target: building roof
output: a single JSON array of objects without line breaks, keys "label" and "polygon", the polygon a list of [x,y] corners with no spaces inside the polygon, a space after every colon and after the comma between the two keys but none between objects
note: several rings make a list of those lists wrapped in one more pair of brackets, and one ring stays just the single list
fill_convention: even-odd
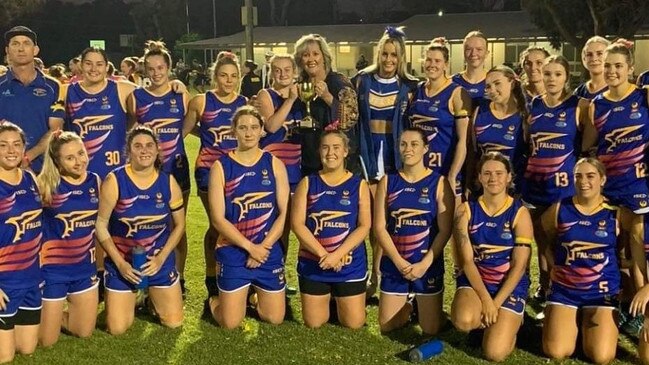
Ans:
[{"label": "building roof", "polygon": [[[546,33],[535,25],[526,11],[509,11],[507,12],[473,13],[465,13],[445,14],[441,16],[434,14],[423,14],[413,16],[396,25],[405,26],[408,42],[426,44],[432,39],[439,36],[443,36],[450,41],[461,41],[469,30],[480,30],[490,39],[526,40],[545,37]],[[345,42],[352,44],[357,43],[376,43],[382,34],[384,29],[389,24],[342,24],[336,25],[261,27],[254,27],[254,38],[255,45],[283,45],[287,43],[293,43],[303,35],[313,33],[321,34],[330,42],[336,43]],[[245,47],[245,32],[240,32],[231,35],[181,44],[180,48],[193,49],[213,49],[233,47]],[[645,35],[648,31],[638,30]],[[649,28],[646,24],[643,28]]]}]

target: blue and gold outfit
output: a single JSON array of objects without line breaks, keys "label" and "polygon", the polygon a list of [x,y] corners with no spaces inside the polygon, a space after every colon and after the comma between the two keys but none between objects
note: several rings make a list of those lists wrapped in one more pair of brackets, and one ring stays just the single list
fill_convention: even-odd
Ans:
[{"label": "blue and gold outfit", "polygon": [[[39,285],[42,279],[39,263],[39,254],[42,236],[42,210],[39,192],[33,175],[29,172],[21,171],[22,176],[18,184],[12,184],[0,179],[0,228],[0,283],[0,288],[10,300],[5,300],[5,309],[0,311],[0,329],[13,329],[12,317],[20,311],[38,311],[41,307],[41,292]],[[6,324],[10,324],[10,328],[5,328]]]},{"label": "blue and gold outfit", "polygon": [[[531,246],[532,237],[517,237],[514,231],[522,204],[519,200],[508,197],[505,206],[493,215],[488,214],[481,198],[464,203],[468,217],[468,232],[474,255],[473,259],[482,280],[489,294],[493,297],[498,293],[506,279],[511,268],[512,254],[515,246],[520,245]],[[525,302],[530,283],[528,273],[525,273],[505,302],[502,304],[502,308],[513,312],[522,315],[525,307]],[[460,272],[456,280],[457,288],[471,288],[471,284],[465,274]]]},{"label": "blue and gold outfit", "polygon": [[638,214],[644,214],[649,212],[649,186],[647,180],[647,157],[646,150],[649,143],[649,107],[647,99],[647,89],[634,88],[619,101],[612,101],[602,94],[593,99],[591,109],[594,105],[594,113],[593,117],[594,125],[598,132],[597,157],[605,166],[607,179],[604,188],[604,194],[609,200],[611,204],[624,206]]},{"label": "blue and gold outfit", "polygon": [[117,83],[107,79],[105,89],[93,94],[86,91],[79,83],[68,85],[65,101],[68,128],[75,132],[82,138],[90,160],[88,170],[96,173],[103,179],[114,169],[123,165],[125,148],[127,117],[125,107],[122,103],[119,94],[119,88]]},{"label": "blue and gold outfit", "polygon": [[[279,216],[276,194],[276,181],[273,163],[274,157],[264,150],[257,161],[251,165],[245,165],[238,161],[235,152],[231,152],[217,161],[222,166],[223,174],[225,205],[225,218],[234,225],[241,234],[254,244],[261,244]],[[278,292],[283,291],[285,285],[283,252],[279,240],[273,244],[266,262],[259,267],[254,269],[247,268],[246,263],[249,256],[247,252],[241,248],[229,242],[220,234],[216,247],[215,257],[220,266],[218,277],[219,290],[225,292],[233,292],[248,286],[253,285],[267,292]]]},{"label": "blue and gold outfit", "polygon": [[134,104],[137,122],[149,126],[158,135],[161,158],[163,163],[161,169],[175,178],[183,192],[188,192],[190,189],[189,166],[182,134],[184,117],[186,112],[187,98],[186,94],[179,94],[169,90],[164,95],[158,96],[153,94],[144,88],[133,90]]},{"label": "blue and gold outfit", "polygon": [[[109,231],[113,241],[121,256],[128,262],[132,262],[131,252],[134,247],[139,246],[143,247],[149,256],[154,256],[167,244],[172,228],[172,212],[182,207],[182,198],[175,202],[171,201],[171,195],[170,176],[162,171],[157,172],[148,187],[142,189],[134,183],[132,167],[128,164],[113,171],[118,189],[118,198],[109,221]],[[164,288],[172,286],[178,281],[179,277],[175,267],[175,254],[173,250],[163,263],[155,275],[148,277],[148,283],[150,287]],[[135,286],[122,277],[115,264],[110,258],[106,258],[105,267],[105,285],[108,290],[122,292],[135,290]]]},{"label": "blue and gold outfit", "polygon": [[[437,199],[443,188],[442,176],[430,170],[426,176],[415,182],[407,182],[400,173],[387,176],[387,190],[386,194],[387,204],[387,230],[399,254],[410,263],[418,263],[423,259],[428,250],[432,250],[432,244],[439,230],[437,223],[438,206]],[[411,281],[404,278],[392,260],[384,255],[381,259],[380,269],[381,273],[380,289],[383,293],[398,295],[405,295],[412,293],[423,295],[435,295],[441,293],[444,288],[443,276],[444,272],[444,265],[443,258],[436,258],[423,276],[415,281]]]},{"label": "blue and gold outfit", "polygon": [[558,208],[556,226],[558,234],[554,250],[554,265],[551,272],[551,282],[547,300],[548,304],[558,304],[576,308],[591,307],[617,307],[617,296],[620,290],[620,274],[617,253],[617,239],[619,232],[619,210],[605,203],[589,214],[582,213],[574,203],[574,198],[568,198],[561,201]]},{"label": "blue and gold outfit", "polygon": [[97,216],[100,179],[96,174],[88,172],[85,180],[79,183],[74,183],[62,177],[59,185],[52,195],[52,202],[43,209],[43,219],[45,223],[43,231],[43,243],[41,251],[41,266],[44,280],[43,295],[44,300],[63,300],[70,294],[78,294],[95,288],[99,283],[95,262],[95,224]]}]

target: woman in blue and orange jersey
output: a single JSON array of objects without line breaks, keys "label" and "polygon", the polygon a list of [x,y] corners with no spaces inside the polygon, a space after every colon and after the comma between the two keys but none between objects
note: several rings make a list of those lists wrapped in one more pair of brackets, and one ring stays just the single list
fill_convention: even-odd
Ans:
[{"label": "woman in blue and orange jersey", "polygon": [[461,195],[462,168],[466,158],[469,117],[472,105],[471,99],[468,93],[460,86],[451,81],[446,75],[446,71],[449,67],[449,51],[446,39],[442,38],[435,38],[427,48],[424,66],[427,80],[419,84],[412,99],[407,113],[411,126],[419,128],[426,132],[428,150],[424,158],[424,165],[439,174],[445,176],[457,195]]},{"label": "woman in blue and orange jersey", "polygon": [[237,147],[215,163],[210,173],[209,187],[210,217],[219,234],[215,255],[220,269],[218,279],[219,295],[210,297],[209,304],[212,315],[220,326],[229,329],[237,328],[244,318],[246,311],[246,300],[251,284],[255,289],[258,298],[257,311],[261,320],[274,324],[282,324],[285,313],[285,290],[284,258],[280,241],[284,227],[289,194],[289,187],[286,169],[280,160],[259,147],[263,126],[263,118],[253,106],[243,106],[236,111],[232,120],[232,131],[237,140]]},{"label": "woman in blue and orange jersey", "polygon": [[364,239],[370,231],[371,223],[370,193],[366,182],[345,169],[345,159],[348,153],[349,138],[341,131],[327,131],[322,134],[320,145],[320,153],[323,169],[317,174],[310,175],[302,180],[295,193],[291,220],[293,229],[300,243],[297,272],[299,276],[303,319],[307,327],[318,328],[329,320],[329,303],[332,295],[336,302],[339,321],[343,326],[356,329],[362,327],[365,322],[365,299],[367,272],[367,260]]},{"label": "woman in blue and orange jersey", "polygon": [[[115,335],[123,333],[133,324],[136,299],[136,285],[140,284],[143,276],[147,276],[148,292],[154,312],[165,327],[178,328],[183,322],[183,305],[178,273],[175,267],[175,255],[174,250],[185,230],[185,217],[181,190],[173,177],[161,170],[161,155],[156,134],[148,127],[137,125],[129,132],[126,140],[128,163],[110,173],[102,184],[96,228],[97,239],[104,248],[108,256],[106,260],[106,321],[108,333]],[[147,252],[147,261],[140,270],[132,266],[132,252],[138,245]]]},{"label": "woman in blue and orange jersey", "polygon": [[83,79],[77,83],[68,85],[65,99],[68,127],[82,138],[90,159],[88,169],[96,173],[103,179],[112,169],[123,165],[123,159],[122,154],[125,148],[124,142],[126,133],[127,120],[126,107],[126,99],[135,88],[134,84],[127,82],[117,82],[107,79],[106,73],[108,60],[105,51],[99,48],[89,47],[82,52],[81,68]]},{"label": "woman in blue and orange jersey", "polygon": [[473,30],[466,35],[463,41],[463,47],[465,66],[465,70],[452,76],[452,81],[461,86],[467,91],[473,102],[473,108],[477,107],[484,96],[485,90],[485,85],[486,71],[484,68],[485,61],[489,54],[487,38],[480,30]]},{"label": "woman in blue and orange jersey", "polygon": [[[124,81],[115,82],[107,78],[108,59],[104,50],[96,47],[89,47],[82,52],[81,57],[80,69],[83,77],[78,83],[67,85],[65,100],[67,124],[68,129],[78,134],[83,141],[89,158],[88,170],[98,174],[102,180],[113,169],[123,165],[124,161],[125,139],[127,122],[126,105],[126,99],[136,86],[130,82]],[[98,273],[100,280],[100,299],[103,295],[104,252],[101,247],[97,247],[96,253]]]},{"label": "woman in blue and orange jersey", "polygon": [[522,185],[522,198],[528,205],[534,224],[535,238],[539,248],[538,253],[540,276],[540,288],[538,299],[544,300],[549,283],[549,273],[544,253],[547,245],[542,233],[541,216],[550,205],[574,195],[574,167],[581,149],[580,138],[583,122],[587,115],[588,101],[569,92],[570,67],[564,56],[554,55],[546,58],[542,71],[546,93],[532,99],[530,115],[525,125],[525,137],[531,147]]},{"label": "woman in blue and orange jersey", "polygon": [[543,351],[549,358],[560,359],[568,357],[574,352],[579,330],[578,323],[581,323],[582,346],[584,354],[596,364],[607,364],[615,358],[618,334],[616,322],[617,298],[620,288],[620,270],[618,263],[621,231],[630,231],[633,215],[628,209],[610,206],[602,193],[607,179],[604,165],[595,158],[585,158],[578,161],[575,168],[575,195],[552,205],[543,215],[542,220],[544,231],[549,243],[546,253],[550,267],[551,281],[546,303],[543,331]]},{"label": "woman in blue and orange jersey", "polygon": [[276,54],[271,59],[271,69],[272,87],[260,90],[257,97],[260,113],[264,119],[264,129],[266,134],[260,141],[261,148],[271,153],[283,162],[286,167],[291,191],[294,191],[301,178],[301,146],[297,129],[304,114],[304,106],[299,100],[298,87],[295,81],[297,74],[297,66],[292,56],[287,54]]},{"label": "woman in blue and orange jersey", "polygon": [[510,160],[498,152],[492,152],[483,155],[478,163],[478,179],[483,188],[483,194],[475,200],[467,201],[459,208],[455,225],[455,242],[459,256],[460,271],[457,280],[457,290],[452,304],[451,315],[453,323],[458,330],[465,332],[480,328],[486,328],[482,345],[484,356],[491,361],[503,361],[514,350],[517,334],[522,322],[529,283],[529,278],[526,272],[533,239],[532,221],[529,213],[520,200],[516,199],[509,195],[508,191],[513,181],[512,169]]},{"label": "woman in blue and orange jersey", "polygon": [[534,97],[545,93],[542,75],[542,68],[545,58],[549,57],[550,53],[543,47],[535,46],[531,46],[522,51],[519,57],[521,66],[523,70],[523,74],[521,78],[524,80],[522,84],[526,102],[529,104]]},{"label": "woman in blue and orange jersey", "polygon": [[597,95],[607,90],[607,85],[604,76],[604,61],[605,49],[611,44],[608,40],[600,36],[595,36],[588,39],[583,48],[581,53],[583,66],[588,71],[589,79],[574,90],[574,94],[585,99],[591,100]]},{"label": "woman in blue and orange jersey", "polygon": [[[272,86],[259,91],[257,98],[260,113],[264,119],[264,129],[266,134],[260,141],[261,148],[271,153],[286,165],[290,191],[294,192],[301,178],[301,144],[298,129],[304,114],[304,105],[299,100],[298,89],[295,79],[297,75],[297,65],[291,55],[285,54],[275,54],[270,61]],[[286,258],[288,251],[290,226],[287,222],[281,240]],[[286,215],[290,217],[290,208]]]},{"label": "woman in blue and orange jersey", "polygon": [[[161,168],[164,172],[173,176],[180,187],[183,194],[184,207],[186,212],[189,198],[190,188],[189,166],[182,134],[184,117],[187,109],[188,99],[188,92],[174,92],[171,87],[169,77],[172,64],[172,57],[163,42],[147,41],[148,52],[144,55],[145,70],[151,83],[148,87],[136,89],[127,100],[127,106],[130,124],[140,123],[148,126],[154,130],[160,140],[161,157],[163,163]],[[185,231],[176,249],[176,263],[180,276],[181,289],[185,295],[184,269],[187,256],[187,237]]]},{"label": "woman in blue and orange jersey", "polygon": [[605,79],[609,89],[595,97],[589,107],[589,117],[584,126],[583,151],[595,145],[598,159],[606,166],[607,179],[603,192],[612,204],[626,207],[638,214],[649,213],[649,186],[647,182],[647,159],[646,150],[649,143],[649,90],[639,88],[629,81],[633,73],[634,61],[631,42],[624,40],[618,40],[606,48],[605,65]]},{"label": "woman in blue and orange jersey", "polygon": [[[386,174],[396,173],[401,166],[399,155],[399,138],[405,126],[403,119],[407,104],[417,84],[417,79],[408,73],[405,49],[405,34],[402,28],[396,28],[388,26],[378,43],[375,63],[362,70],[351,80],[358,94],[360,154],[365,176],[369,182],[370,192],[375,195],[377,182]],[[370,297],[375,293],[378,283],[381,250],[372,235],[370,239],[372,247],[372,273],[367,293]]]},{"label": "woman in blue and orange jersey", "polygon": [[[63,132],[59,130],[52,133],[44,159],[43,169],[37,178],[43,204],[43,242],[41,252],[41,268],[44,281],[42,290],[43,308],[41,317],[40,342],[44,347],[57,343],[61,329],[79,337],[87,337],[91,336],[96,324],[99,281],[95,264],[95,223],[97,215],[100,180],[97,174],[87,171],[88,157],[81,138],[72,132]],[[67,300],[68,309],[63,310]]]},{"label": "woman in blue and orange jersey", "polygon": [[467,163],[467,181],[470,188],[474,187],[476,177],[475,162],[480,160],[481,156],[488,152],[499,152],[512,161],[514,177],[514,185],[516,193],[520,192],[522,176],[525,166],[526,145],[524,140],[523,123],[528,115],[525,99],[521,85],[513,70],[506,66],[501,65],[488,70],[486,78],[486,96],[489,98],[489,102],[482,103],[474,112],[470,126],[471,136],[469,144]]},{"label": "woman in blue and orange jersey", "polygon": [[419,323],[424,333],[430,335],[438,332],[442,323],[442,311],[444,284],[444,247],[451,236],[454,207],[454,194],[447,179],[424,165],[424,157],[428,150],[428,145],[425,132],[419,129],[410,127],[403,132],[400,138],[400,154],[403,168],[397,173],[385,176],[378,185],[373,214],[373,229],[377,239],[383,250],[383,256],[381,260],[381,274],[379,310],[379,324],[382,332],[387,332],[402,326],[407,322],[414,306],[408,302],[408,295],[413,294],[417,301]]},{"label": "woman in blue and orange jersey", "polygon": [[[213,69],[213,82],[216,88],[195,96],[190,101],[184,121],[183,132],[183,138],[192,132],[198,123],[198,132],[201,143],[195,166],[195,177],[199,196],[210,221],[212,221],[208,199],[208,185],[210,169],[215,161],[236,148],[237,142],[231,128],[231,120],[234,113],[239,107],[246,105],[247,99],[239,94],[240,76],[240,69],[238,59],[232,52],[220,52]],[[214,227],[210,225],[204,236],[204,255],[206,264],[205,275],[205,284],[208,291],[208,298],[218,294],[216,279],[216,263],[214,259],[214,250],[218,235]]]},{"label": "woman in blue and orange jersey", "polygon": [[2,223],[0,233],[0,363],[12,361],[16,352],[23,354],[32,354],[37,347],[41,307],[41,291],[39,287],[41,276],[39,265],[39,253],[42,235],[41,202],[35,176],[30,172],[20,169],[25,151],[25,137],[23,131],[13,123],[2,121],[0,125],[0,219]]}]

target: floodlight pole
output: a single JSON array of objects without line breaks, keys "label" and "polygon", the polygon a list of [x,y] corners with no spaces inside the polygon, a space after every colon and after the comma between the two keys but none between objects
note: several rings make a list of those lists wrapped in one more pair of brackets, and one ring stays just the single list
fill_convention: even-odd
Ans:
[{"label": "floodlight pole", "polygon": [[253,4],[252,0],[244,0],[244,4],[246,11],[245,10],[246,20],[245,30],[246,52],[246,59],[254,59],[253,29],[254,23],[253,14]]}]

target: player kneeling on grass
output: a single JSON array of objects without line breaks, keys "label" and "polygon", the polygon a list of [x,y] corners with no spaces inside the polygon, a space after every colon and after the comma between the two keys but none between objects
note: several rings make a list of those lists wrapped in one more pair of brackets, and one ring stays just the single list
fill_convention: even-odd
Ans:
[{"label": "player kneeling on grass", "polygon": [[618,249],[622,247],[620,231],[631,231],[634,216],[628,209],[609,205],[601,192],[606,180],[606,169],[601,162],[593,158],[585,158],[578,161],[575,167],[575,185],[576,195],[554,204],[542,215],[542,223],[550,244],[547,253],[547,258],[550,265],[551,280],[543,327],[543,351],[549,358],[560,359],[570,356],[574,352],[579,330],[577,323],[581,323],[582,346],[585,356],[597,364],[607,364],[615,359],[618,334],[616,322],[620,284],[620,269],[618,263]]},{"label": "player kneeling on grass", "polygon": [[[181,326],[183,319],[183,304],[178,272],[175,267],[175,248],[183,235],[185,224],[182,192],[174,178],[160,170],[161,163],[157,137],[148,126],[136,126],[127,135],[128,164],[109,173],[102,185],[96,229],[98,239],[108,255],[106,262],[106,320],[108,332],[114,335],[122,334],[133,324],[136,301],[136,286],[147,276],[149,297],[154,311],[163,325],[172,328]],[[132,266],[132,250],[137,246],[144,247],[147,253],[147,261],[140,270]]]},{"label": "player kneeling on grass", "polygon": [[529,278],[526,271],[533,234],[532,224],[529,212],[520,201],[510,196],[507,192],[512,183],[512,168],[509,160],[500,153],[494,152],[483,155],[477,166],[478,178],[484,193],[476,199],[462,204],[459,209],[455,225],[455,239],[459,260],[458,266],[461,270],[457,278],[457,290],[452,304],[451,317],[454,325],[459,331],[467,332],[480,328],[485,329],[482,345],[484,356],[491,361],[503,361],[514,349],[517,333],[522,323],[529,282]]},{"label": "player kneeling on grass", "polygon": [[[97,174],[87,171],[89,157],[81,139],[76,133],[57,131],[52,132],[45,155],[43,167],[38,179],[43,205],[43,242],[41,250],[41,268],[44,281],[42,289],[43,305],[39,338],[42,346],[50,346],[57,342],[62,329],[73,335],[80,337],[90,337],[95,329],[97,313],[99,281],[95,264],[95,223],[97,215],[100,179]],[[67,300],[68,308],[63,310]]]},{"label": "player kneeling on grass", "polygon": [[303,319],[307,327],[318,328],[329,320],[329,304],[332,294],[336,301],[338,318],[343,326],[356,329],[362,327],[365,322],[365,297],[367,277],[367,260],[364,238],[368,235],[371,225],[370,198],[367,183],[345,169],[344,163],[348,153],[349,138],[343,133],[338,131],[326,131],[321,138],[319,152],[323,168],[320,172],[304,178],[299,184],[295,192],[291,220],[293,229],[300,243],[297,272],[299,276]]},{"label": "player kneeling on grass", "polygon": [[41,210],[41,200],[33,173],[20,169],[25,151],[25,135],[19,127],[6,121],[0,121],[0,276],[0,363],[11,362],[16,352],[23,354],[32,354],[37,347],[41,307],[40,272],[38,256],[42,237]]},{"label": "player kneeling on grass", "polygon": [[428,150],[427,139],[423,131],[417,128],[406,128],[400,137],[399,148],[403,167],[398,173],[384,176],[378,184],[374,209],[373,229],[379,243],[384,250],[380,268],[381,272],[379,311],[379,324],[382,332],[390,331],[406,324],[412,311],[412,304],[408,302],[408,295],[414,295],[418,305],[419,323],[424,333],[430,335],[436,334],[441,326],[444,283],[444,248],[451,235],[454,210],[454,195],[447,179],[424,166],[424,156]]},{"label": "player kneeling on grass", "polygon": [[258,148],[263,128],[263,120],[256,108],[245,106],[238,109],[233,116],[232,131],[237,140],[237,148],[216,161],[210,172],[208,192],[211,222],[219,234],[215,254],[220,269],[217,280],[220,295],[210,297],[209,302],[211,313],[220,326],[230,329],[237,328],[245,317],[248,288],[253,285],[258,296],[257,312],[262,320],[274,324],[282,324],[285,313],[285,291],[284,261],[280,238],[284,228],[289,192],[287,173],[283,163],[271,154]]}]

